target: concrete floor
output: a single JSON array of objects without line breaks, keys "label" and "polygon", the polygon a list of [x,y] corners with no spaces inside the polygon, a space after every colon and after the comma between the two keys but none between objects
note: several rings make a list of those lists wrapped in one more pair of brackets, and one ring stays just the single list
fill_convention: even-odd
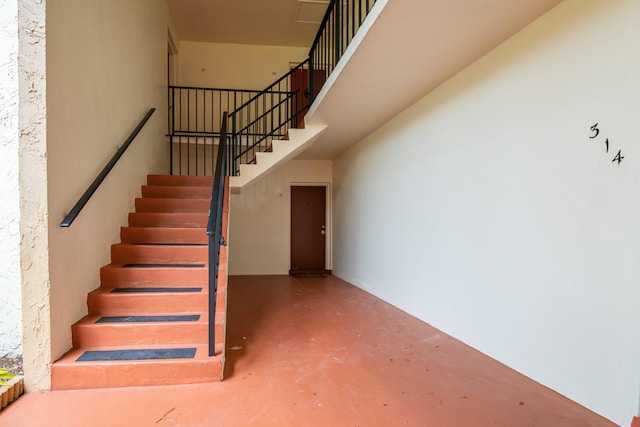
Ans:
[{"label": "concrete floor", "polygon": [[252,276],[230,278],[226,379],[222,383],[37,393],[28,393],[0,413],[0,426],[30,427],[119,426],[359,426],[479,427],[483,426],[534,427],[593,426],[610,427],[614,424],[374,297],[336,278],[316,279],[293,279],[286,276]]}]

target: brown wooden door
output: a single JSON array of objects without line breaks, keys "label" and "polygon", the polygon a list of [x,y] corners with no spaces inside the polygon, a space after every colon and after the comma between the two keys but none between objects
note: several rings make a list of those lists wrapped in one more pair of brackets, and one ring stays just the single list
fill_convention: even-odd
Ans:
[{"label": "brown wooden door", "polygon": [[314,272],[325,272],[326,223],[326,188],[322,186],[291,186],[291,272],[301,271]]},{"label": "brown wooden door", "polygon": [[294,93],[291,104],[292,114],[291,128],[304,128],[304,116],[308,110],[307,106],[308,102],[308,97],[306,93],[308,86],[308,71],[305,69],[297,69],[290,75],[290,83],[291,89]]},{"label": "brown wooden door", "polygon": [[[308,111],[309,103],[309,74],[307,69],[300,68],[294,71],[290,77],[290,90],[294,92],[294,96],[291,103],[292,115],[291,127],[296,128],[304,128],[304,117]],[[314,98],[325,81],[325,74],[324,70],[315,70],[313,75],[314,77]]]}]

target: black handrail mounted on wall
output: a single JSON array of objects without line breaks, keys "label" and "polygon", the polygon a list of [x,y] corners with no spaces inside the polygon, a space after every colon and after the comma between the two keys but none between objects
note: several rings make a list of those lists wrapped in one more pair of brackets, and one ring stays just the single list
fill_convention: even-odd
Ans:
[{"label": "black handrail mounted on wall", "polygon": [[89,200],[106,177],[127,149],[155,111],[155,108],[151,108],[124,142],[92,183],[60,224],[61,227],[69,227]]}]

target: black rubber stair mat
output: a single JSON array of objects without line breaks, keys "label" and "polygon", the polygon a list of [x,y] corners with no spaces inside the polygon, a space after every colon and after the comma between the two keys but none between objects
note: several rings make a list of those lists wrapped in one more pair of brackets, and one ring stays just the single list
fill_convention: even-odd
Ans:
[{"label": "black rubber stair mat", "polygon": [[132,263],[128,264],[123,264],[122,267],[129,268],[156,268],[160,267],[167,268],[202,268],[206,265],[201,263],[187,264],[166,264],[152,263],[148,264],[142,263]]},{"label": "black rubber stair mat", "polygon": [[114,288],[110,293],[160,293],[164,292],[185,293],[197,293],[202,291],[202,288],[198,287],[149,287],[127,288]]},{"label": "black rubber stair mat", "polygon": [[128,322],[133,323],[156,322],[192,322],[200,320],[200,315],[171,315],[159,316],[104,316],[98,319],[95,323],[126,323]]},{"label": "black rubber stair mat", "polygon": [[166,349],[146,349],[116,350],[86,351],[75,362],[106,361],[148,360],[167,359],[189,359],[194,358],[196,352],[196,348],[170,348]]}]

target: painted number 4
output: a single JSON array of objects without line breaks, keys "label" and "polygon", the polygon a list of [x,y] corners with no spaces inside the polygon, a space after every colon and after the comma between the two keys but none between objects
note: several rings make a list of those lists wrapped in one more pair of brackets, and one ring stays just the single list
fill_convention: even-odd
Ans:
[{"label": "painted number 4", "polygon": [[[592,130],[592,135],[588,138],[590,139],[594,139],[598,137],[600,133],[599,124],[600,123],[597,123],[590,127],[591,132]],[[621,149],[620,148],[615,156],[612,161],[612,163],[613,163],[617,162],[618,166],[624,158],[621,153]],[[608,153],[609,151],[609,139],[605,137],[604,145],[605,143],[605,152]]]},{"label": "painted number 4", "polygon": [[621,155],[621,150],[619,150],[616,155],[612,161],[613,162],[617,162],[619,165],[621,162],[623,158],[624,160],[624,156]]}]

